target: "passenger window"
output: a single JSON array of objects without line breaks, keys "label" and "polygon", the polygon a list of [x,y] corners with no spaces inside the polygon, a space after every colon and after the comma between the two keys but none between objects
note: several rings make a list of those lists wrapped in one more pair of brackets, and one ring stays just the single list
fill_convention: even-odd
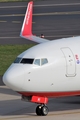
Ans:
[{"label": "passenger window", "polygon": [[35,59],[34,64],[40,66],[40,59]]},{"label": "passenger window", "polygon": [[48,61],[46,58],[42,58],[44,59],[41,59],[41,65],[43,65],[49,62]]}]

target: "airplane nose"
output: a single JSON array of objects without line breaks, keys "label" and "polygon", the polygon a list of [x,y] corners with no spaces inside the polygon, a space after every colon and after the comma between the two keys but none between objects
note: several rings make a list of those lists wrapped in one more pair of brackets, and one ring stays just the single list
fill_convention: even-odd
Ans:
[{"label": "airplane nose", "polygon": [[10,88],[16,91],[21,91],[22,87],[23,87],[24,75],[24,69],[20,66],[16,65],[15,67],[15,65],[11,65],[9,69],[7,70],[3,76],[3,80],[4,84],[5,84]]}]

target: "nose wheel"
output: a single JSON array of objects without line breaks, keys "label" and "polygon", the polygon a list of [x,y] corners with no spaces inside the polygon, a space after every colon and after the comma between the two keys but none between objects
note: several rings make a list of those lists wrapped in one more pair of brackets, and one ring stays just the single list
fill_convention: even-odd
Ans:
[{"label": "nose wheel", "polygon": [[36,114],[39,116],[46,116],[47,115],[49,110],[48,111],[48,107],[44,105],[38,105],[36,109]]}]

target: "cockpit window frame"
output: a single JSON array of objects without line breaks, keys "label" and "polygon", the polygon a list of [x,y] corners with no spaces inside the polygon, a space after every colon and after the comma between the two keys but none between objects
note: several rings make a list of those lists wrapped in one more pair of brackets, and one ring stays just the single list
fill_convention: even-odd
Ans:
[{"label": "cockpit window frame", "polygon": [[24,64],[33,64],[38,66],[42,66],[48,63],[48,59],[46,58],[34,58],[36,59],[32,58],[25,58],[17,57],[14,62],[15,63],[19,64],[17,63]]},{"label": "cockpit window frame", "polygon": [[[33,64],[38,66],[42,66],[48,63],[48,59],[46,58],[38,58],[34,59],[34,60]],[[42,61],[42,60],[44,60],[43,64]],[[46,61],[45,62],[45,60],[46,60]],[[40,62],[37,62],[38,61]]]}]

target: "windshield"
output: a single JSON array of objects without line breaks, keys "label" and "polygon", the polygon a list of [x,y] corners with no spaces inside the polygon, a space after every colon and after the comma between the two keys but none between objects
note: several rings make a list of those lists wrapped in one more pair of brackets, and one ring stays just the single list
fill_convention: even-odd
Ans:
[{"label": "windshield", "polygon": [[41,65],[43,65],[49,62],[48,61],[46,58],[42,58],[41,61]]},{"label": "windshield", "polygon": [[34,62],[35,65],[41,66],[48,63],[48,62],[47,58],[44,58],[40,59],[35,59]]},{"label": "windshield", "polygon": [[34,64],[40,66],[40,59],[35,59]]},{"label": "windshield", "polygon": [[14,63],[18,63],[29,64],[33,64],[34,59],[32,58],[23,58],[17,57],[14,62]]},{"label": "windshield", "polygon": [[20,62],[22,58],[17,57],[14,62],[15,63],[20,63]]},{"label": "windshield", "polygon": [[41,66],[47,64],[48,62],[47,58],[37,59],[34,60],[33,58],[23,58],[17,57],[14,62],[15,63],[28,64],[33,64],[34,63],[36,65]]},{"label": "windshield", "polygon": [[20,63],[27,64],[33,64],[34,59],[28,58],[23,58]]}]

